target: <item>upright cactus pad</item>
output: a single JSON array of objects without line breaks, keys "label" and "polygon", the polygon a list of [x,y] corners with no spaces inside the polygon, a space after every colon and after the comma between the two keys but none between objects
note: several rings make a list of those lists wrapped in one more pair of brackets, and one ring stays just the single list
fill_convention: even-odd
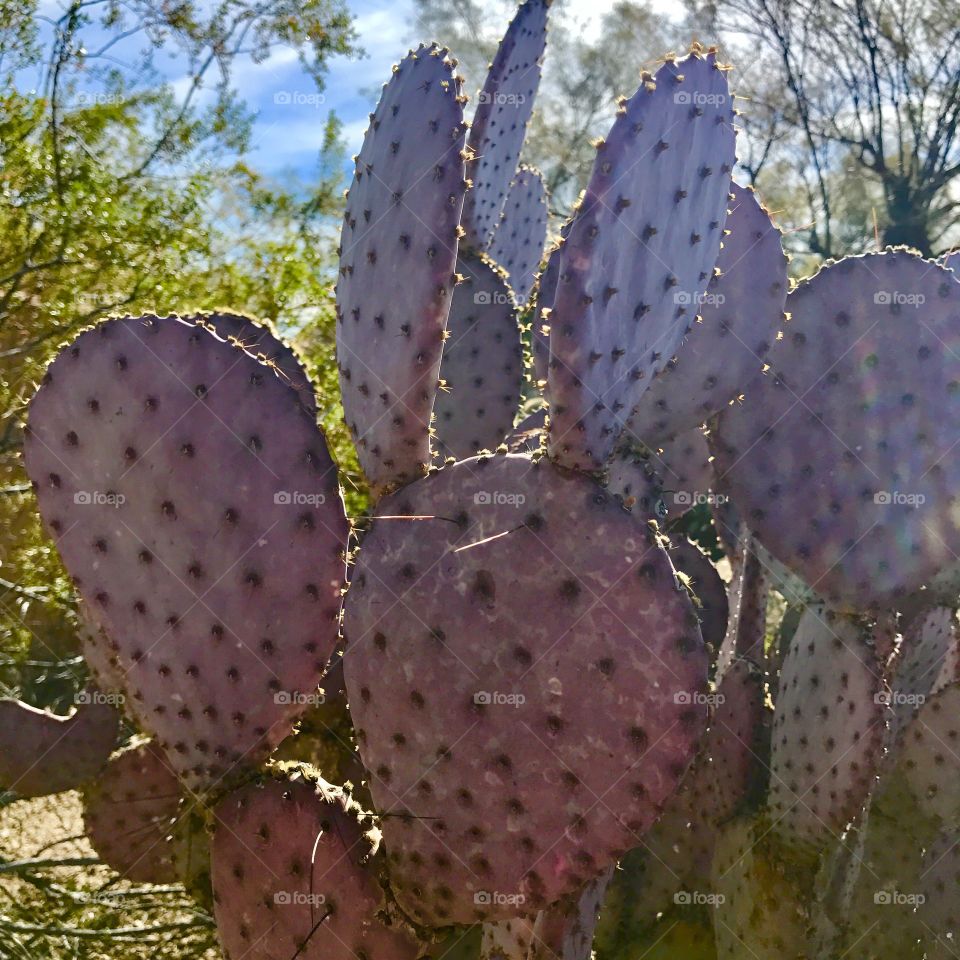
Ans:
[{"label": "upright cactus pad", "polygon": [[436,446],[439,455],[465,459],[485,449],[495,449],[510,432],[519,404],[524,373],[522,348],[515,300],[501,270],[486,256],[467,253],[461,255],[457,268],[464,278],[455,291],[448,321],[440,373],[445,385],[436,398],[435,413]]},{"label": "upright cactus pad", "polygon": [[467,196],[463,211],[464,245],[475,250],[486,250],[499,223],[510,184],[516,173],[527,124],[532,113],[541,75],[541,63],[546,44],[548,11],[551,0],[527,0],[520,7],[502,39],[478,98],[477,107],[472,120],[468,145],[472,160],[467,172],[473,184]]},{"label": "upright cactus pad", "polygon": [[345,418],[356,443],[360,464],[376,490],[422,475],[430,461],[429,424],[437,390],[444,331],[453,293],[460,218],[466,184],[463,154],[465,131],[460,81],[443,48],[421,46],[402,61],[384,90],[361,147],[347,201],[340,242],[340,261],[337,288],[337,356]]},{"label": "upright cactus pad", "polygon": [[777,832],[789,840],[823,847],[838,837],[848,822],[858,813],[872,786],[881,756],[888,711],[882,664],[866,631],[858,623],[813,605],[804,612],[782,665],[773,728],[769,801]]},{"label": "upright cactus pad", "polygon": [[727,405],[762,369],[769,350],[783,324],[785,300],[788,292],[787,259],[782,250],[781,235],[752,189],[732,183],[725,237],[716,265],[718,272],[711,280],[702,299],[694,308],[701,315],[677,350],[677,356],[651,384],[630,424],[630,430],[648,443],[665,440],[696,427]]},{"label": "upright cactus pad", "polygon": [[489,255],[508,275],[510,284],[519,303],[525,304],[533,286],[546,241],[548,216],[548,197],[542,174],[534,168],[525,165],[520,167],[509,189],[501,216],[488,248]]},{"label": "upright cactus pad", "polygon": [[901,250],[846,259],[826,266],[789,295],[787,308],[792,317],[788,335],[769,353],[770,371],[746,388],[743,403],[729,407],[720,418],[716,444],[718,481],[763,545],[833,607],[851,609],[881,608],[919,587],[960,555],[960,522],[953,507],[960,467],[960,353],[951,346],[960,342],[960,285],[942,267]]},{"label": "upright cactus pad", "polygon": [[76,788],[97,775],[107,761],[116,741],[120,717],[114,707],[98,700],[98,692],[92,688],[84,694],[84,699],[70,716],[59,716],[12,699],[0,699],[0,790],[12,792],[23,798],[44,796]]},{"label": "upright cactus pad", "polygon": [[667,363],[696,318],[696,304],[706,288],[719,253],[735,156],[732,101],[725,76],[713,52],[702,54],[698,48],[684,60],[665,62],[653,79],[645,78],[632,98],[623,103],[606,141],[599,147],[589,185],[563,248],[557,290],[550,319],[550,365],[547,390],[551,408],[549,453],[565,466],[599,471],[654,376]]},{"label": "upright cactus pad", "polygon": [[292,389],[268,367],[208,331],[174,317],[114,319],[82,334],[57,356],[32,402],[25,444],[25,463],[36,488],[41,513],[81,594],[115,646],[128,708],[168,753],[175,771],[194,789],[218,781],[239,763],[256,764],[286,736],[304,706],[299,696],[315,690],[336,641],[347,529],[336,473],[322,435]]},{"label": "upright cactus pad", "polygon": [[677,585],[667,556],[642,518],[633,517],[589,479],[522,456],[501,455],[456,463],[386,499],[379,508],[389,519],[376,520],[361,549],[345,607],[345,679],[361,750],[383,827],[396,897],[415,919],[428,923],[471,922],[527,915],[574,893],[643,837],[684,771],[707,717],[703,701],[708,661],[688,597]]},{"label": "upright cactus pad", "polygon": [[319,787],[300,779],[289,782],[269,780],[262,784],[251,784],[227,796],[216,809],[212,848],[212,873],[216,922],[225,960],[275,960],[280,957],[302,960],[354,960],[358,957],[389,960],[414,960],[418,955],[416,939],[390,916],[378,878],[379,863],[372,819],[363,815],[339,790],[321,782]]},{"label": "upright cactus pad", "polygon": [[173,844],[186,841],[175,829],[183,794],[178,781],[164,753],[154,741],[132,746],[112,757],[96,780],[84,792],[84,827],[92,845],[102,860],[129,881],[161,884],[172,883],[179,880]]}]

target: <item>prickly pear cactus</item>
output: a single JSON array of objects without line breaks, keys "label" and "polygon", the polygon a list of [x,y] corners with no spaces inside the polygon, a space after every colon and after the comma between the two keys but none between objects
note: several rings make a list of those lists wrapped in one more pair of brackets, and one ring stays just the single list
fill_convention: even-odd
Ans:
[{"label": "prickly pear cactus", "polygon": [[322,435],[292,388],[270,367],[203,328],[172,316],[114,319],[80,335],[56,357],[31,403],[24,456],[45,522],[80,593],[114,646],[128,707],[143,729],[155,735],[179,776],[194,790],[217,782],[241,765],[256,765],[282,740],[304,708],[300,697],[315,690],[336,642],[347,528],[335,470]]},{"label": "prickly pear cactus", "polygon": [[336,788],[322,781],[312,783],[301,777],[288,781],[269,779],[242,788],[224,798],[216,809],[212,848],[212,871],[216,922],[226,960],[271,960],[279,956],[318,960],[352,960],[359,956],[414,960],[418,954],[417,941],[399,916],[391,913],[378,877],[382,865],[372,820]]},{"label": "prickly pear cactus", "polygon": [[101,859],[125,878],[133,881],[160,884],[173,883],[179,879],[173,845],[189,841],[175,829],[183,795],[179,782],[163,752],[152,740],[128,748],[112,757],[94,783],[84,791],[84,825],[88,838]]},{"label": "prickly pear cactus", "polygon": [[376,491],[410,480],[424,473],[430,461],[429,428],[437,390],[445,327],[454,290],[460,218],[466,186],[463,153],[466,133],[459,79],[445,49],[421,45],[401,62],[384,91],[357,158],[343,222],[337,290],[337,358],[345,418],[353,436],[362,468]]},{"label": "prickly pear cactus", "polygon": [[788,841],[820,845],[832,842],[859,811],[872,786],[882,753],[889,698],[883,679],[883,667],[867,630],[851,619],[836,615],[821,606],[811,606],[804,612],[782,664],[773,726],[769,802],[776,832]]},{"label": "prickly pear cactus", "polygon": [[505,204],[488,249],[489,255],[506,273],[518,303],[525,304],[533,286],[546,240],[548,216],[548,196],[542,173],[534,168],[522,164],[508,189]]},{"label": "prickly pear cactus", "polygon": [[635,96],[621,103],[616,122],[598,151],[588,188],[573,221],[561,255],[557,288],[550,319],[550,360],[547,394],[551,407],[549,451],[562,465],[589,471],[601,469],[655,373],[662,370],[695,319],[695,304],[708,284],[719,250],[726,215],[731,170],[735,160],[732,100],[716,53],[695,48],[685,60],[667,60],[653,78],[646,74]]},{"label": "prickly pear cactus", "polygon": [[718,480],[722,491],[730,495],[759,541],[836,609],[861,610],[892,605],[946,567],[953,567],[960,550],[960,532],[952,506],[960,455],[953,442],[960,427],[960,357],[942,346],[960,338],[960,287],[944,269],[905,250],[860,256],[827,265],[788,296],[789,333],[769,354],[771,370],[744,387],[744,401],[723,412],[717,432]]},{"label": "prickly pear cactus", "polygon": [[[682,774],[705,722],[706,657],[691,603],[676,582],[667,556],[645,525],[587,479],[520,456],[504,455],[450,466],[383,501],[380,508],[389,519],[375,520],[361,550],[345,607],[345,680],[391,863],[391,878],[400,904],[422,923],[471,922],[527,914],[571,894],[613,862],[649,828]],[[589,682],[590,697],[575,694]],[[384,605],[383,589],[396,599]]]},{"label": "prickly pear cactus", "polygon": [[435,403],[436,448],[439,455],[465,459],[485,449],[495,450],[511,430],[519,402],[524,372],[522,347],[514,295],[498,266],[486,256],[467,253],[460,256],[457,267],[464,279],[456,287],[449,315],[440,373],[444,383]]},{"label": "prickly pear cactus", "polygon": [[629,425],[631,431],[648,443],[665,440],[695,428],[726,406],[763,368],[764,360],[784,321],[784,307],[788,290],[787,259],[783,252],[780,233],[752,189],[732,183],[723,245],[716,263],[716,274],[709,282],[701,302],[693,304],[699,316],[685,341],[678,347],[676,357],[650,385]]},{"label": "prickly pear cactus", "polygon": [[472,120],[468,145],[471,161],[468,172],[472,182],[463,210],[464,246],[474,250],[486,250],[499,224],[510,184],[515,175],[527,125],[531,116],[541,76],[541,61],[546,47],[548,10],[551,0],[527,0],[520,7],[501,41],[477,101],[477,107]]},{"label": "prickly pear cactus", "polygon": [[94,688],[89,688],[80,695],[80,702],[70,716],[59,716],[12,699],[0,699],[0,790],[12,792],[23,798],[44,796],[76,788],[96,776],[106,763],[117,739],[119,716],[115,707],[101,699],[101,694]]}]

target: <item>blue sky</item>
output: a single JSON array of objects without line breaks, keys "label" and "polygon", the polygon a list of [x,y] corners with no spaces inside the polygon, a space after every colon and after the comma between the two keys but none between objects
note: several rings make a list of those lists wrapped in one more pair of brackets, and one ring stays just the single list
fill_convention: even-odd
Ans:
[{"label": "blue sky", "polygon": [[[344,135],[350,155],[358,152],[368,120],[383,83],[389,78],[392,65],[399,61],[416,42],[434,38],[416,36],[412,0],[349,0],[348,6],[355,19],[358,42],[367,55],[361,59],[333,58],[323,94],[318,94],[311,79],[303,73],[293,50],[279,49],[265,62],[238,61],[234,66],[234,83],[242,97],[257,114],[253,139],[252,165],[266,174],[280,176],[291,171],[308,180],[314,172],[328,111],[334,110],[344,124]],[[615,0],[554,0],[582,25],[583,32],[588,34],[600,16],[612,8]],[[160,56],[155,64],[179,92],[184,93],[190,80],[180,62]],[[114,49],[113,54],[132,65],[136,64],[140,41],[136,40]],[[40,0],[40,14],[53,19],[62,12],[63,0]],[[668,15],[679,13],[680,0],[654,0],[654,7]],[[508,23],[491,22],[488,27],[492,36],[500,36]],[[473,97],[483,78],[468,78],[467,92]],[[89,50],[97,41],[96,30],[90,29],[84,35]],[[26,87],[35,81],[23,77]]]}]

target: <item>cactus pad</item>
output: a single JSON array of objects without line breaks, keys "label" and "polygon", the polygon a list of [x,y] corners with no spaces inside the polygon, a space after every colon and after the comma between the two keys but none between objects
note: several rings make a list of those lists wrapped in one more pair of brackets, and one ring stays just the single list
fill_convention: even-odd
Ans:
[{"label": "cactus pad", "polygon": [[26,466],[36,487],[41,514],[82,596],[115,645],[128,705],[143,729],[154,734],[189,787],[200,788],[219,779],[240,762],[255,764],[285,737],[304,708],[298,697],[315,689],[336,641],[347,527],[336,474],[323,437],[293,391],[270,368],[206,330],[173,317],[112,319],[81,335],[56,358],[31,404],[25,447]]},{"label": "cactus pad", "polygon": [[531,115],[541,76],[541,63],[546,44],[548,10],[551,0],[527,0],[519,8],[500,43],[479,97],[471,125],[468,147],[473,159],[467,171],[473,185],[467,195],[463,210],[464,245],[475,250],[486,249],[498,225],[511,182],[515,176],[527,125]]},{"label": "cactus pad", "polygon": [[695,306],[701,316],[677,351],[677,356],[651,384],[628,428],[647,442],[666,440],[702,424],[741,392],[742,388],[761,372],[766,356],[784,320],[784,306],[788,290],[787,261],[782,249],[781,235],[752,190],[732,183],[727,230],[716,266],[720,273],[712,278],[701,303]]},{"label": "cactus pad", "polygon": [[714,484],[713,472],[711,464],[711,454],[706,437],[700,429],[693,429],[664,442],[662,447],[651,454],[651,462],[655,471],[662,478],[667,508],[671,517],[680,517],[698,504],[709,502],[709,493]]},{"label": "cactus pad", "polygon": [[883,678],[883,667],[866,630],[851,619],[836,615],[820,606],[810,606],[803,614],[782,665],[773,727],[769,802],[778,834],[792,841],[821,845],[832,842],[859,811],[872,786],[882,751],[888,711]]},{"label": "cactus pad", "polygon": [[445,326],[453,292],[460,215],[466,186],[463,153],[465,134],[459,81],[443,48],[421,46],[402,61],[385,87],[361,148],[347,202],[340,242],[340,267],[337,288],[337,357],[345,419],[355,440],[361,465],[375,490],[421,475],[429,462],[429,425],[437,389]]},{"label": "cactus pad", "polygon": [[653,377],[666,365],[696,316],[696,303],[706,287],[719,252],[735,155],[732,101],[725,76],[713,52],[701,54],[698,47],[687,59],[665,62],[652,82],[646,78],[632,98],[624,103],[605,142],[600,146],[587,190],[563,248],[557,290],[550,319],[550,363],[547,394],[551,407],[549,453],[565,466],[589,470],[600,469]]},{"label": "cactus pad", "polygon": [[212,851],[212,873],[216,920],[225,960],[274,960],[279,957],[307,960],[354,960],[359,957],[413,960],[418,954],[416,940],[397,924],[391,927],[378,877],[378,859],[371,818],[365,817],[335,788],[321,782],[318,787],[301,779],[288,782],[271,781],[247,786],[226,797],[216,809]]},{"label": "cactus pad", "polygon": [[510,186],[500,220],[487,251],[492,258],[508,275],[511,287],[519,304],[525,304],[534,284],[546,240],[548,213],[548,197],[542,174],[534,168],[521,166]]},{"label": "cactus pad", "polygon": [[519,917],[511,919],[482,924],[482,933],[480,955],[480,960],[527,960],[533,934],[534,920]]},{"label": "cactus pad", "polygon": [[117,738],[119,716],[114,707],[99,700],[100,693],[91,687],[85,694],[87,703],[81,701],[71,716],[59,716],[12,699],[0,699],[0,790],[13,792],[22,798],[37,797],[74,789],[95,776],[107,761]]},{"label": "cactus pad", "polygon": [[587,885],[575,901],[556,904],[540,912],[535,922],[529,960],[591,960],[593,939],[599,912],[615,869],[613,865]]},{"label": "cactus pad", "polygon": [[465,279],[456,287],[448,321],[440,373],[445,385],[435,402],[435,425],[438,453],[464,460],[484,449],[495,449],[511,430],[519,404],[524,372],[522,348],[515,301],[500,269],[486,256],[464,252],[458,262],[458,270]]},{"label": "cactus pad", "polygon": [[789,295],[790,333],[769,352],[770,371],[746,388],[744,403],[728,407],[718,420],[716,470],[721,489],[730,495],[760,542],[837,610],[889,607],[892,599],[915,590],[960,554],[960,523],[952,506],[960,467],[960,354],[950,346],[960,342],[960,287],[942,267],[900,250],[846,259],[826,266]]},{"label": "cactus pad", "polygon": [[397,898],[415,919],[431,923],[470,922],[526,915],[575,892],[644,836],[683,773],[705,722],[706,655],[690,603],[645,521],[632,516],[589,479],[522,456],[500,455],[451,465],[383,501],[384,515],[433,518],[375,520],[361,551],[345,605],[345,679],[359,742],[383,828]]},{"label": "cactus pad", "polygon": [[111,758],[95,782],[84,791],[84,827],[90,842],[102,860],[128,880],[160,884],[176,882],[179,878],[172,845],[184,838],[175,836],[175,821],[179,812],[182,793],[179,782],[163,752],[152,740],[127,749]]}]

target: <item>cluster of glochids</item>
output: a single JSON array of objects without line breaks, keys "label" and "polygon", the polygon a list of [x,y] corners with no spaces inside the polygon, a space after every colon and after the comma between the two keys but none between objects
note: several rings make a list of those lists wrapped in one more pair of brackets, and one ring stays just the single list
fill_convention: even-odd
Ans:
[{"label": "cluster of glochids", "polygon": [[[955,611],[960,593],[960,522],[953,485],[960,473],[960,285],[947,265],[898,249],[826,263],[816,275],[792,286],[778,230],[752,190],[734,183],[735,118],[726,70],[711,49],[666,59],[619,108],[576,209],[545,256],[547,196],[538,171],[517,164],[540,77],[549,3],[526,0],[505,34],[468,126],[456,65],[438,45],[418,47],[397,66],[370,121],[345,205],[337,293],[337,343],[343,410],[372,493],[371,516],[349,524],[309,382],[295,354],[262,325],[238,314],[121,317],[98,324],[61,349],[30,405],[24,456],[43,518],[80,595],[92,695],[67,719],[4,701],[0,782],[24,797],[83,785],[88,835],[105,862],[136,881],[182,881],[213,906],[225,958],[551,957],[953,957],[960,829],[960,660]],[[683,532],[682,514],[708,502],[726,559],[718,568]],[[144,736],[115,754],[117,714],[96,691],[110,692]]]}]

